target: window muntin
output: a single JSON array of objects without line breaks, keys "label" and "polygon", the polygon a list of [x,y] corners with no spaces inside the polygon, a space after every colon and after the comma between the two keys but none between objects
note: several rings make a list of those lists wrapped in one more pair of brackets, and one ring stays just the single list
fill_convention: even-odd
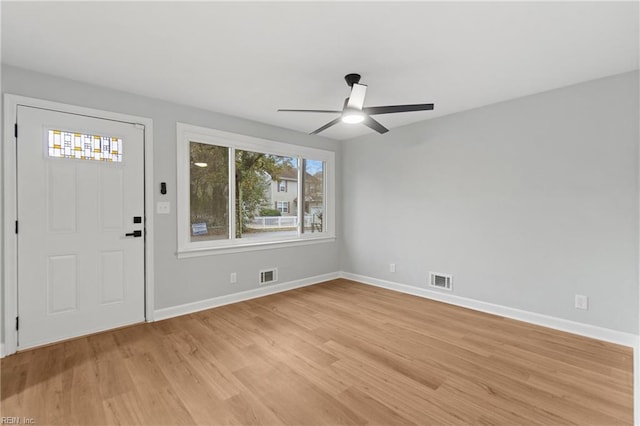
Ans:
[{"label": "window muntin", "polygon": [[[243,250],[285,246],[305,242],[321,241],[335,238],[333,218],[334,211],[333,194],[335,184],[332,173],[335,153],[329,151],[261,139],[178,123],[178,256],[187,257]],[[191,146],[210,145],[218,153],[227,152],[228,169],[221,168],[217,180],[221,184],[223,174],[227,172],[228,197],[221,203],[227,212],[226,216],[217,213],[216,218],[226,218],[228,233],[211,234],[209,222],[200,220],[203,215],[202,209],[194,212],[194,221],[192,221],[190,195],[191,183],[191,171],[198,173],[198,169],[207,169],[210,161],[191,158]],[[244,156],[248,158],[260,156],[260,160],[277,167],[273,169],[253,168],[253,173],[248,175],[256,182],[260,182],[264,189],[264,204],[253,202],[253,207],[247,204],[243,173],[251,169],[250,164],[242,161]],[[309,188],[323,193],[321,197],[314,196],[314,204],[307,203],[305,211],[304,173],[315,174]],[[287,192],[278,192],[282,181],[286,181]],[[310,221],[311,213],[316,213],[312,228]],[[208,163],[205,167],[194,163]],[[317,216],[322,211],[322,222]],[[241,189],[244,196],[237,197]],[[283,202],[289,203],[285,209]],[[278,201],[282,212],[278,209]]]},{"label": "window muntin", "polygon": [[123,151],[123,140],[117,137],[103,136],[58,130],[56,129],[48,129],[48,156],[54,158],[65,158],[114,162],[121,162]]}]

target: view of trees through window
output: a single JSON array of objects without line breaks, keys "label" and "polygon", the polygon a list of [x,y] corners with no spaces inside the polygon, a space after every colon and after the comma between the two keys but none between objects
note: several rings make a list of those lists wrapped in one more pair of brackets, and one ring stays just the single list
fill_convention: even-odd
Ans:
[{"label": "view of trees through window", "polygon": [[[228,239],[284,239],[298,236],[298,232],[306,233],[323,232],[324,200],[324,162],[294,157],[281,156],[190,141],[190,231],[191,241],[202,241]],[[234,208],[234,235],[230,235],[230,202]],[[233,187],[229,182],[230,169],[235,178]],[[303,218],[298,217],[299,210],[303,212]],[[233,165],[229,160],[233,155]],[[301,174],[303,182],[298,182]],[[301,167],[304,173],[298,172]]]},{"label": "view of trees through window", "polygon": [[[279,156],[242,150],[235,151],[236,176],[236,238],[261,238],[266,233],[277,233],[280,237],[297,236],[297,191],[292,191],[294,185],[288,185],[288,191],[278,191],[279,181],[284,178],[297,178],[298,172],[298,162],[297,158]],[[286,211],[278,210],[278,203],[288,202]],[[287,198],[282,200],[275,198]]]},{"label": "view of trees through window", "polygon": [[229,170],[229,148],[220,146],[190,142],[190,219],[192,240],[208,240],[229,239],[228,217],[229,211],[229,186],[228,182]]}]

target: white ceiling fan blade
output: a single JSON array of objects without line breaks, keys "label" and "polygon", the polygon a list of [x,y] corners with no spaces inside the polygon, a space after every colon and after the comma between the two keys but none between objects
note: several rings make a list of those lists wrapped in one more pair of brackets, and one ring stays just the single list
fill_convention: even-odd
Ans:
[{"label": "white ceiling fan blade", "polygon": [[352,90],[347,104],[347,108],[353,109],[362,110],[364,102],[367,86],[362,84],[354,83],[352,87]]}]

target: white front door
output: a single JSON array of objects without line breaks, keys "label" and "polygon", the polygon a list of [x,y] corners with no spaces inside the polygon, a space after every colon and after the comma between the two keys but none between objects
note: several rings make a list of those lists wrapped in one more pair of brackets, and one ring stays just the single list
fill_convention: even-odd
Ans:
[{"label": "white front door", "polygon": [[30,107],[19,106],[17,112],[18,134],[17,142],[18,292],[18,350],[121,326],[144,321],[144,128],[139,125]]}]

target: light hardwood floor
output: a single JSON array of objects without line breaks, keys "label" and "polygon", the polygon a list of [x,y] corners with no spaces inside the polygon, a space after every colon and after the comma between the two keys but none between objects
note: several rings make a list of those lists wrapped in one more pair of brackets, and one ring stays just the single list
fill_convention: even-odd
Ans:
[{"label": "light hardwood floor", "polygon": [[31,417],[40,424],[142,424],[265,425],[364,424],[527,424],[632,424],[632,349],[344,280],[334,281],[168,320],[125,328],[19,353],[2,359],[2,416]]}]

